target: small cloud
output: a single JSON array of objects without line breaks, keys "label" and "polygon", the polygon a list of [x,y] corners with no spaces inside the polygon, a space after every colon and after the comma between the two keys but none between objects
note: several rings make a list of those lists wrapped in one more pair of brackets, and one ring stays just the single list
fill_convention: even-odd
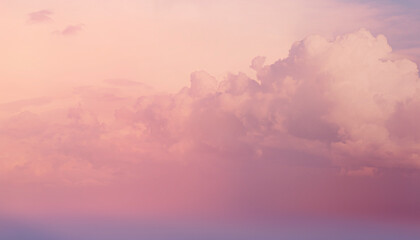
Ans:
[{"label": "small cloud", "polygon": [[260,56],[256,57],[252,60],[252,62],[250,66],[252,70],[253,69],[257,71],[261,70],[263,67],[266,60],[266,57]]},{"label": "small cloud", "polygon": [[43,23],[52,21],[51,14],[52,16],[53,12],[49,10],[42,10],[34,12],[28,14],[29,19],[27,20],[31,23]]},{"label": "small cloud", "polygon": [[77,34],[81,31],[83,30],[84,26],[83,24],[80,24],[76,25],[69,25],[62,30],[57,30],[52,33],[55,34],[65,36],[69,36]]}]

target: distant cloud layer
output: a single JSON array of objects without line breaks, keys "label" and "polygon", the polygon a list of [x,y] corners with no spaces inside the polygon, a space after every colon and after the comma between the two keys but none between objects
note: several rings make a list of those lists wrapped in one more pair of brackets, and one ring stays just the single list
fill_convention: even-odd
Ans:
[{"label": "distant cloud layer", "polygon": [[[191,85],[174,94],[153,94],[141,84],[128,80],[107,80],[109,87],[91,86],[78,88],[70,95],[52,98],[35,99],[33,104],[27,101],[0,106],[3,118],[0,125],[0,145],[3,149],[0,159],[0,180],[15,179],[15,184],[30,185],[37,182],[53,187],[90,186],[135,186],[132,199],[143,203],[134,205],[144,213],[151,205],[160,209],[149,213],[185,211],[191,208],[196,212],[223,209],[224,205],[233,206],[252,215],[254,205],[264,206],[261,212],[270,212],[281,207],[289,211],[308,211],[334,208],[350,212],[355,206],[365,211],[372,211],[370,201],[377,201],[377,208],[392,211],[402,206],[409,206],[418,210],[419,195],[408,197],[410,191],[384,199],[382,190],[391,178],[397,173],[399,181],[410,181],[400,177],[408,171],[418,172],[420,165],[420,128],[416,122],[420,117],[419,75],[416,64],[406,59],[395,59],[385,37],[381,35],[375,37],[365,29],[335,38],[331,41],[319,36],[311,36],[294,44],[288,57],[266,66],[263,57],[255,58],[251,65],[257,71],[257,80],[243,74],[232,74],[219,82],[208,73],[202,71],[191,73]],[[338,193],[333,178],[349,187],[345,192],[356,199],[349,201],[346,195]],[[346,178],[379,179],[366,182],[372,189],[361,187]],[[77,27],[68,30],[69,34],[81,30]],[[164,193],[164,189],[177,189],[173,192]],[[255,199],[246,194],[263,196]],[[398,188],[389,192],[400,193]],[[295,189],[289,192],[287,185]]]}]

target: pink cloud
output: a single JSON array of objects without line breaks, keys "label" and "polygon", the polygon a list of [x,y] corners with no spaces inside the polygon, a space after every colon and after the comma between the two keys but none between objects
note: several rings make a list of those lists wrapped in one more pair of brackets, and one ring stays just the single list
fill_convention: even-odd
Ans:
[{"label": "pink cloud", "polygon": [[[289,213],[311,213],[377,215],[379,211],[391,215],[402,208],[418,210],[419,192],[410,183],[419,179],[420,155],[418,128],[414,121],[420,117],[417,108],[420,104],[418,67],[412,61],[394,57],[384,35],[374,36],[365,29],[330,40],[317,36],[311,36],[294,44],[288,57],[266,65],[263,58],[256,58],[251,65],[257,72],[257,78],[253,79],[245,74],[229,74],[220,82],[208,73],[201,71],[191,74],[191,85],[174,94],[140,94],[140,89],[136,89],[137,95],[127,94],[123,89],[143,86],[126,80],[108,80],[108,87],[95,86],[78,88],[71,95],[57,99],[53,109],[33,101],[31,112],[13,113],[2,117],[0,127],[0,142],[6,153],[0,156],[0,180],[29,188],[35,183],[57,190],[54,210],[72,212],[79,207],[79,211],[103,212],[161,216],[185,214],[209,215],[228,214],[234,216],[279,215]],[[71,204],[72,198],[61,197],[86,189],[94,189],[81,194],[84,198],[77,206]],[[40,200],[34,201],[41,210],[51,208],[43,198],[42,187],[39,191]],[[11,201],[3,205],[17,211],[25,207]],[[15,192],[7,199],[20,198],[25,194],[25,187],[20,187],[24,193]],[[398,214],[405,216],[410,213],[402,210]]]},{"label": "pink cloud", "polygon": [[51,14],[52,16],[53,12],[49,10],[42,10],[34,12],[28,14],[29,18],[29,22],[34,23],[43,23],[52,21]]}]

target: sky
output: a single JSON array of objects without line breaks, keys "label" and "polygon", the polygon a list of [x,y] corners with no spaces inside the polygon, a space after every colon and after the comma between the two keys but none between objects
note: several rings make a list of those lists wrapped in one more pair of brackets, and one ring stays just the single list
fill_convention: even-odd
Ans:
[{"label": "sky", "polygon": [[420,117],[419,65],[420,61],[420,4],[415,1],[331,0],[224,0],[207,1],[195,0],[80,0],[68,1],[46,0],[0,0],[0,180],[0,238],[19,239],[105,239],[137,239],[145,236],[157,239],[195,239],[199,236],[209,239],[243,239],[244,230],[256,229],[247,239],[260,239],[268,233],[274,239],[351,239],[370,236],[366,239],[418,239],[420,219],[420,127],[417,122]]}]

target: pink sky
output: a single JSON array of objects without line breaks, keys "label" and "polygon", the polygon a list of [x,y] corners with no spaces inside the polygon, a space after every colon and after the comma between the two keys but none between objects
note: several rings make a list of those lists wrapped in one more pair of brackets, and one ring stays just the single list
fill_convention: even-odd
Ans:
[{"label": "pink sky", "polygon": [[419,24],[416,15],[401,6],[391,3],[380,6],[366,2],[321,0],[309,1],[202,1],[184,0],[104,1],[0,0],[0,26],[4,35],[0,43],[0,216],[33,217],[55,216],[90,217],[94,216],[135,217],[149,219],[268,219],[291,215],[308,215],[418,222],[420,218],[420,133],[419,51],[418,32],[411,30]]}]

